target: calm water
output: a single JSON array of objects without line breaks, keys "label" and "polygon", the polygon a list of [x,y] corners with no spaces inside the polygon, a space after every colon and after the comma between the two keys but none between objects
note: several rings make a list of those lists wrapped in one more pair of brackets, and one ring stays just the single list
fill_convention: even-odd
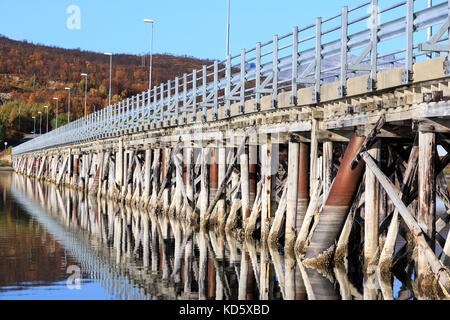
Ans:
[{"label": "calm water", "polygon": [[364,276],[359,267],[350,264],[341,270],[334,269],[334,274],[323,275],[316,271],[299,265],[294,257],[284,256],[281,250],[264,247],[254,241],[237,242],[231,235],[220,235],[214,232],[202,233],[191,229],[175,220],[163,217],[157,217],[140,210],[122,206],[112,202],[87,197],[75,191],[44,183],[37,183],[29,178],[9,173],[0,173],[0,299],[196,299],[246,299],[250,300],[267,299],[363,299],[368,297],[382,299],[386,296],[402,299],[414,299],[412,283],[403,279],[404,284],[392,275],[390,284],[375,282],[363,288]]}]

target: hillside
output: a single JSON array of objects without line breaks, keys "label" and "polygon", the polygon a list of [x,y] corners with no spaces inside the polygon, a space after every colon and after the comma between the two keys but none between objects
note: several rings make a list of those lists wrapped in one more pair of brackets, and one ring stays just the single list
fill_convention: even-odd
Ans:
[{"label": "hillside", "polygon": [[[45,112],[44,105],[51,106],[48,119],[52,120],[56,111],[56,105],[53,97],[59,98],[58,119],[59,125],[63,124],[66,117],[68,95],[65,87],[71,87],[71,119],[82,117],[84,112],[84,78],[80,73],[88,73],[88,113],[107,106],[109,93],[109,58],[102,53],[52,47],[34,44],[24,41],[16,41],[0,36],[0,121],[7,130],[5,134],[0,127],[0,145],[4,140],[3,135],[10,137],[13,131],[17,131],[30,133],[33,129],[33,121],[32,116],[37,116],[38,111]],[[112,95],[112,101],[116,102],[141,92],[148,88],[149,56],[119,54],[113,56]],[[164,82],[191,71],[211,62],[190,57],[183,57],[164,54],[154,54],[153,59],[153,85]],[[55,121],[51,121],[51,126],[55,126]],[[19,122],[19,105],[21,117]],[[45,121],[42,132],[45,132]]]}]

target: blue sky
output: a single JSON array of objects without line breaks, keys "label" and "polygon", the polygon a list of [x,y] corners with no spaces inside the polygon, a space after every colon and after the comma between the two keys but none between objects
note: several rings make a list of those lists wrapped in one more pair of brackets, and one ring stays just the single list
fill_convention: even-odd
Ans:
[{"label": "blue sky", "polygon": [[[150,26],[143,23],[141,19],[148,18],[155,20],[154,49],[155,53],[169,53],[179,55],[185,54],[201,58],[221,59],[225,58],[226,34],[226,16],[227,0],[122,0],[118,1],[96,0],[0,0],[0,34],[16,40],[27,40],[31,42],[68,48],[79,48],[93,51],[104,52],[141,54],[149,51]],[[343,5],[355,6],[364,0],[322,0],[318,1],[292,0],[231,0],[231,54],[239,53],[240,49],[254,47],[257,41],[265,42],[271,39],[273,34],[283,35],[290,32],[295,25],[302,26],[312,24],[317,16],[329,17],[338,13]],[[68,29],[66,22],[71,15],[65,12],[70,5],[79,6],[81,15],[80,29]]]}]

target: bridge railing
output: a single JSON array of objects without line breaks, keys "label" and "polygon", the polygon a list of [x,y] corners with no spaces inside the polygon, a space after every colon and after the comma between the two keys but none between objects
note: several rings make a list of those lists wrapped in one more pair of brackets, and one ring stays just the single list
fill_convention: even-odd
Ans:
[{"label": "bridge railing", "polygon": [[[242,49],[240,53],[176,78],[135,96],[126,99],[25,143],[13,149],[13,155],[120,134],[127,130],[141,131],[157,127],[170,127],[191,123],[220,120],[236,115],[231,113],[231,104],[239,104],[238,114],[260,111],[262,97],[268,95],[272,97],[271,108],[278,108],[278,93],[291,92],[290,105],[299,105],[298,88],[313,86],[312,103],[319,103],[321,86],[324,82],[339,81],[338,95],[345,98],[347,79],[355,75],[368,74],[367,91],[376,90],[378,71],[396,67],[404,67],[402,81],[406,84],[412,81],[413,63],[441,52],[450,52],[448,32],[450,25],[450,0],[434,0],[430,7],[425,0],[404,0],[393,4],[391,0],[369,0],[353,8],[343,7],[340,13],[327,19],[317,18],[314,24],[293,28],[292,32],[281,36],[274,35],[272,40],[262,43],[249,50]],[[245,102],[251,99],[255,102],[250,110],[245,106]]]}]

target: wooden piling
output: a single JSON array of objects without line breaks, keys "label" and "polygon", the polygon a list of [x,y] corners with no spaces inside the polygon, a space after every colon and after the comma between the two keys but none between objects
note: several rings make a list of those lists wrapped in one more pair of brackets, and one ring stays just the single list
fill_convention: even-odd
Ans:
[{"label": "wooden piling", "polygon": [[258,147],[255,142],[250,139],[249,145],[248,146],[249,168],[249,178],[250,200],[250,207],[252,207],[254,203],[257,192],[257,178],[258,156]]},{"label": "wooden piling", "polygon": [[124,184],[124,142],[122,137],[120,140],[119,138],[119,146],[118,151],[116,154],[116,182],[119,188],[121,191]]},{"label": "wooden piling", "polygon": [[[377,179],[370,170],[366,170],[365,179],[365,217],[364,221],[365,225],[364,230],[365,233],[364,238],[364,266],[367,268],[377,252],[379,235],[378,236],[379,218],[379,211],[380,189]],[[376,161],[380,161],[380,143],[374,145],[369,152]]]},{"label": "wooden piling", "polygon": [[247,221],[250,216],[250,192],[249,169],[249,156],[247,151],[244,147],[240,155],[240,180],[241,188],[242,210],[242,223],[244,230],[247,223]]},{"label": "wooden piling", "polygon": [[[319,127],[319,121],[313,117],[312,122],[311,132],[310,155],[310,186],[312,189],[312,187],[319,178],[319,168],[318,153],[319,145],[318,141]],[[311,188],[310,192],[310,195],[312,195],[313,191]]]},{"label": "wooden piling", "polygon": [[[361,156],[370,169],[375,175],[380,183],[384,188],[398,210],[404,221],[410,230],[419,247],[423,252],[433,273],[445,291],[449,294],[450,292],[450,272],[442,264],[436,256],[433,249],[430,246],[425,236],[425,232],[421,228],[418,222],[414,218],[402,201],[395,186],[392,183],[377,166],[375,162],[367,152],[363,152]],[[427,273],[427,270],[423,264],[422,266]],[[424,264],[424,260],[420,263]],[[422,276],[419,273],[419,278]]]},{"label": "wooden piling", "polygon": [[151,188],[151,182],[152,178],[151,174],[152,158],[152,151],[148,145],[145,151],[145,158],[144,179],[144,188],[142,197],[140,203],[141,201],[141,207],[145,207],[148,202],[149,196],[150,198]]},{"label": "wooden piling", "polygon": [[286,251],[293,249],[296,237],[296,222],[297,216],[298,194],[299,170],[300,148],[300,144],[291,136],[289,144],[288,157],[289,157],[288,162],[287,200],[286,219],[285,246]]},{"label": "wooden piling", "polygon": [[277,172],[278,166],[278,156],[277,147],[272,142],[272,136],[268,133],[266,142],[262,145],[262,175],[264,178],[264,190],[262,194],[262,201],[261,224],[261,241],[265,242],[266,241],[270,231],[273,216],[275,212],[273,211],[272,207],[275,195],[274,192],[274,188],[275,184],[274,179]]},{"label": "wooden piling", "polygon": [[217,191],[219,182],[218,179],[218,148],[214,147],[210,147],[209,162],[209,186],[210,190],[209,195],[209,201],[212,201]]},{"label": "wooden piling", "polygon": [[322,172],[323,178],[323,187],[324,201],[328,198],[328,194],[331,188],[332,183],[333,161],[333,142],[329,141],[324,141],[323,144],[323,174]]},{"label": "wooden piling", "polygon": [[[194,201],[194,197],[193,174],[193,149],[189,146],[184,149],[184,163],[185,179],[184,181],[186,189],[186,195],[188,203],[193,208]],[[196,213],[193,209],[189,215],[187,211],[185,219],[189,221],[195,220],[195,216],[191,216]]]},{"label": "wooden piling", "polygon": [[171,179],[172,174],[170,166],[171,158],[172,151],[170,147],[167,147],[163,149],[163,156],[161,161],[163,165],[164,169],[161,173],[161,177],[163,182],[166,181],[166,183],[161,187],[163,191],[162,196],[162,211],[165,215],[168,212],[170,204],[170,187],[169,183]]},{"label": "wooden piling", "polygon": [[[303,224],[310,202],[310,148],[309,144],[301,142],[300,144],[299,163],[298,185],[297,208],[296,223],[295,221],[297,235],[298,234]],[[315,190],[313,185],[313,194]]]},{"label": "wooden piling", "polygon": [[157,204],[157,199],[159,191],[160,181],[160,168],[162,168],[161,161],[160,163],[161,150],[159,149],[154,149],[154,156],[152,168],[152,173],[153,171],[152,178],[153,183],[152,186],[152,193],[151,198],[149,203],[150,203],[153,208],[156,208]]},{"label": "wooden piling", "polygon": [[[429,239],[428,243],[434,253],[435,244],[436,216],[436,178],[435,180],[436,140],[435,133],[429,132],[419,132],[419,144],[418,191],[418,210],[417,221],[420,227],[425,233]],[[429,271],[426,254],[423,250],[419,248],[418,257],[418,273],[420,279],[426,277]]]},{"label": "wooden piling", "polygon": [[206,216],[208,208],[209,200],[209,189],[208,168],[207,164],[208,160],[208,156],[210,151],[208,147],[203,147],[201,151],[202,153],[201,160],[201,189],[199,201],[200,215],[200,227],[206,227],[207,221]]}]

